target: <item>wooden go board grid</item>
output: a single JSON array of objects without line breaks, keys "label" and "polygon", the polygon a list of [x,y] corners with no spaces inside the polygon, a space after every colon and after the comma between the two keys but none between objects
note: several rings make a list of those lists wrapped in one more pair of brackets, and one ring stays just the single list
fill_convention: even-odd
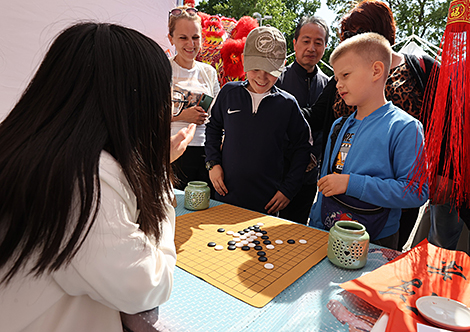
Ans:
[{"label": "wooden go board grid", "polygon": [[[226,204],[223,204],[206,210],[195,212],[177,217],[176,224],[175,241],[177,252],[177,266],[198,277],[227,293],[255,307],[262,307],[268,303],[276,296],[320,261],[327,255],[328,233],[298,224]],[[266,231],[269,239],[275,247],[268,250],[262,240],[258,238],[267,258],[267,262],[259,262],[257,251],[253,247],[246,251],[239,248],[228,250],[228,242],[234,237],[225,233],[230,230],[236,232],[262,222],[261,230]],[[214,242],[218,245],[223,245],[223,249],[219,251],[207,246],[209,242]],[[267,269],[263,266],[267,263],[273,264],[275,268]],[[275,244],[276,239],[282,240],[284,244]],[[296,240],[293,245],[286,242],[290,239]],[[300,238],[306,240],[306,244],[299,243]],[[218,232],[218,228],[224,228],[225,232]]]}]

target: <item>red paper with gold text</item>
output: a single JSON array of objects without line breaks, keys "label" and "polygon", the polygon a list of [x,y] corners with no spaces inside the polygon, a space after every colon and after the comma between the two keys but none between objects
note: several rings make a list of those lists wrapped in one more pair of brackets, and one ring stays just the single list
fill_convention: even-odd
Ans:
[{"label": "red paper with gold text", "polygon": [[437,247],[424,240],[410,251],[401,255],[394,260],[379,268],[359,278],[339,285],[344,289],[355,294],[373,305],[389,314],[389,319],[386,331],[416,331],[418,322],[428,324],[419,314],[415,304],[416,300],[422,296],[436,295],[459,301],[468,306],[470,305],[470,257],[464,252],[448,250]]}]

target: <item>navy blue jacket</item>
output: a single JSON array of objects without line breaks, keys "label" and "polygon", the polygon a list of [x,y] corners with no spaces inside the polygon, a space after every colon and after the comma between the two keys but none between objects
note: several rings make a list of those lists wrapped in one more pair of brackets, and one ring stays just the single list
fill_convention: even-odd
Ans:
[{"label": "navy blue jacket", "polygon": [[[256,115],[252,111],[252,100],[246,82],[229,82],[221,89],[213,106],[210,119],[206,126],[206,140],[205,145],[206,161],[213,160],[220,163],[224,171],[224,181],[229,193],[223,197],[215,193],[215,199],[221,201],[256,211],[266,213],[265,207],[279,189],[287,198],[292,199],[301,187],[302,179],[309,161],[309,154],[311,149],[308,126],[300,111],[298,104],[293,96],[273,86],[269,95],[263,98],[260,103]],[[284,177],[284,157],[286,149],[293,153],[290,166]],[[223,137],[223,146],[220,150]]]}]

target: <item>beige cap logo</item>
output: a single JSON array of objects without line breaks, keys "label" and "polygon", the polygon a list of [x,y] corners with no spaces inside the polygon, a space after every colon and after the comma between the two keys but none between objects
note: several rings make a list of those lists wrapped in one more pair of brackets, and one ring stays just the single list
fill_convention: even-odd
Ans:
[{"label": "beige cap logo", "polygon": [[255,42],[255,46],[257,50],[261,53],[266,53],[271,52],[274,48],[275,45],[274,40],[271,33],[267,32],[263,33],[258,36]]}]

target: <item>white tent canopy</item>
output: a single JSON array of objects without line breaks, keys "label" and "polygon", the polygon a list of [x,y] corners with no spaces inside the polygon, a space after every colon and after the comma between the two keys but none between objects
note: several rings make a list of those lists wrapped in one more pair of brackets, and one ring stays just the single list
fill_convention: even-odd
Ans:
[{"label": "white tent canopy", "polygon": [[177,0],[135,0],[131,1],[107,0],[25,0],[21,1],[3,1],[2,8],[0,12],[0,122],[7,115],[18,99],[32,77],[50,44],[57,34],[65,28],[74,23],[89,20],[120,24],[137,30],[157,41],[164,50],[172,52],[167,36],[167,22],[169,10],[175,6]]},{"label": "white tent canopy", "polygon": [[392,47],[396,49],[398,45],[402,45],[398,53],[404,53],[417,55],[421,55],[426,54],[436,59],[438,53],[440,49],[436,46],[418,36],[413,33],[409,36],[393,45]]}]

